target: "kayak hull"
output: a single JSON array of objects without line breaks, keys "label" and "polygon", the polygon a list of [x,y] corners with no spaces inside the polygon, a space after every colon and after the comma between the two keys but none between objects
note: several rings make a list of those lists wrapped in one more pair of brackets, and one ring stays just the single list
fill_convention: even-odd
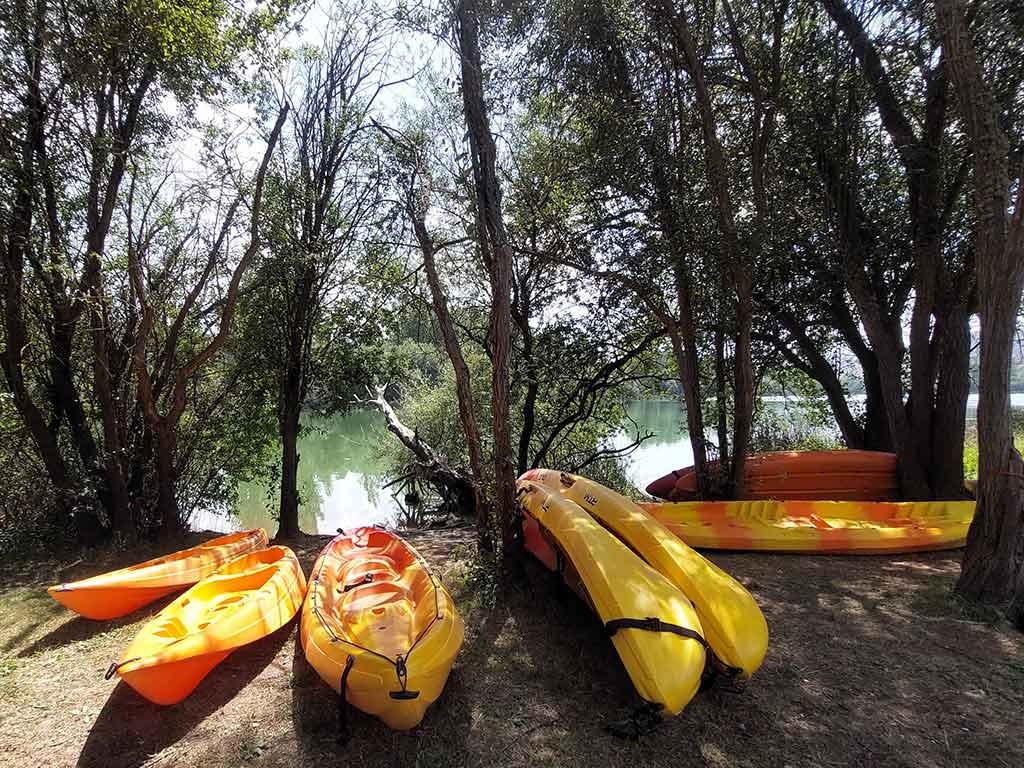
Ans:
[{"label": "kayak hull", "polygon": [[959,548],[963,546],[974,514],[974,501],[901,502],[790,501],[687,502],[652,503],[640,505],[692,548],[778,552],[800,554],[891,554]]},{"label": "kayak hull", "polygon": [[234,558],[268,546],[268,536],[263,528],[216,537],[198,546],[75,582],[51,586],[47,590],[52,598],[85,618],[96,620],[107,620],[126,615],[160,598],[195,584]]},{"label": "kayak hull", "polygon": [[181,586],[142,588],[118,587],[87,589],[65,589],[61,585],[48,588],[49,594],[60,604],[86,618],[94,620],[108,620],[129,614],[142,607],[176,591],[180,590]]},{"label": "kayak hull", "polygon": [[689,547],[667,528],[630,500],[596,482],[580,476],[537,468],[524,474],[523,479],[533,480],[575,502],[681,591],[694,605],[708,644],[722,663],[748,677],[760,667],[768,648],[768,628],[764,616],[752,595],[735,579]]},{"label": "kayak hull", "polygon": [[207,675],[234,650],[268,636],[289,622],[300,609],[306,588],[305,577],[294,553],[287,547],[276,546],[239,556],[191,588],[154,617],[125,649],[115,669],[121,678],[141,695],[156,704],[173,705],[186,698]]},{"label": "kayak hull", "polygon": [[[570,587],[579,592],[605,625],[624,619],[656,620],[655,625],[672,625],[702,637],[703,629],[694,607],[681,591],[638,556],[574,502],[542,484],[529,480],[520,480],[517,485],[519,503],[527,518],[527,525],[537,524],[538,537],[534,539],[555,550],[552,559]],[[706,661],[705,647],[693,637],[647,628],[624,628],[613,633],[612,642],[640,697],[646,701],[661,706],[667,714],[677,715],[697,692]]]},{"label": "kayak hull", "polygon": [[360,528],[335,538],[318,557],[303,606],[300,636],[306,659],[331,689],[341,692],[343,676],[346,701],[368,714],[375,715],[393,729],[406,731],[420,723],[430,705],[440,696],[464,639],[465,626],[448,593],[411,546],[397,535],[377,528]]},{"label": "kayak hull", "polygon": [[[745,461],[743,499],[748,500],[888,500],[900,497],[896,454],[884,452],[855,450],[828,451],[779,452],[750,455]],[[693,501],[697,494],[696,474],[692,466],[667,474],[650,483],[645,490],[652,496],[670,501]],[[709,470],[715,473],[718,462],[709,462]]]}]

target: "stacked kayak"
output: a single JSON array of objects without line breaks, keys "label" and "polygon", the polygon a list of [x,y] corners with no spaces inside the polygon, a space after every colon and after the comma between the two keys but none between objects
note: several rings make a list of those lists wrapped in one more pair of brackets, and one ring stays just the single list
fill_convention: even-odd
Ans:
[{"label": "stacked kayak", "polygon": [[273,633],[292,619],[301,606],[306,588],[305,578],[295,554],[287,547],[275,546],[235,558],[186,592],[163,610],[146,625],[124,651],[119,662],[111,667],[108,677],[115,672],[142,696],[157,704],[170,705],[183,700],[212,669],[233,651]]},{"label": "stacked kayak", "polygon": [[896,502],[789,501],[675,502],[642,504],[643,509],[690,546],[697,548],[802,553],[887,554],[963,547],[974,514],[975,501]]},{"label": "stacked kayak", "polygon": [[428,706],[439,697],[464,638],[464,625],[449,595],[411,546],[395,534],[376,528],[360,528],[334,538],[317,559],[302,611],[300,636],[306,658],[327,684],[360,710],[375,715],[394,729],[409,729],[420,723]]},{"label": "stacked kayak", "polygon": [[268,543],[267,532],[263,528],[217,537],[198,546],[132,566],[71,583],[52,586],[47,591],[58,602],[86,618],[104,620],[120,617],[160,598],[199,582],[236,557],[266,547]]},{"label": "stacked kayak", "polygon": [[519,504],[536,527],[531,546],[552,547],[565,573],[567,583],[578,590],[608,629],[617,652],[641,697],[671,714],[678,714],[697,692],[705,666],[706,657],[701,623],[692,604],[670,581],[640,558],[578,505],[551,488],[528,479],[521,479],[518,484]]},{"label": "stacked kayak", "polygon": [[[771,499],[784,500],[888,500],[900,497],[896,455],[892,453],[856,450],[779,452],[750,455],[745,461],[743,498],[749,500]],[[674,471],[650,483],[645,490],[652,496],[670,501],[692,501],[697,495],[697,480],[693,466]],[[715,472],[718,462],[712,461],[709,470]]]},{"label": "stacked kayak", "polygon": [[721,663],[748,678],[761,664],[767,651],[768,633],[766,621],[754,598],[739,582],[685,544],[667,528],[630,500],[591,480],[571,474],[540,469],[527,472],[523,477],[544,485],[576,503],[669,581],[692,602],[699,618],[708,644]]}]

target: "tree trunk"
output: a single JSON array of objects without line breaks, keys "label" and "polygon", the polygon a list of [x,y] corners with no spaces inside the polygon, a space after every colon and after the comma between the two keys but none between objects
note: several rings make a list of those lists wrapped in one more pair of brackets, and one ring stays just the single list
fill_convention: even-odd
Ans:
[{"label": "tree trunk", "polygon": [[734,354],[734,414],[730,486],[733,495],[743,496],[745,461],[753,423],[754,380],[751,356],[751,342],[753,311],[753,280],[749,255],[740,246],[727,166],[718,132],[712,98],[686,14],[676,11],[672,4],[662,0],[661,12],[674,34],[673,53],[691,78],[702,129],[705,165],[710,183],[714,191],[723,260],[732,277],[736,298],[736,332]]},{"label": "tree trunk", "polygon": [[669,336],[683,393],[689,439],[693,456],[698,493],[705,496],[710,489],[703,409],[700,381],[699,360],[690,276],[687,267],[687,239],[681,229],[681,224],[676,205],[680,205],[681,194],[673,198],[669,170],[665,161],[670,155],[669,142],[662,133],[656,131],[651,142],[651,167],[657,217],[663,236],[669,247],[678,317],[675,321],[667,311],[661,320]]},{"label": "tree trunk", "polygon": [[536,421],[536,405],[539,392],[539,378],[534,353],[534,340],[530,322],[530,313],[531,303],[528,282],[524,279],[519,281],[518,300],[513,307],[513,318],[519,330],[522,341],[522,356],[526,379],[526,389],[521,414],[521,424],[517,456],[517,474],[520,475],[530,468],[530,448]]},{"label": "tree trunk", "polygon": [[89,315],[93,348],[94,393],[99,405],[103,432],[103,462],[109,496],[109,510],[113,530],[128,535],[133,529],[129,495],[123,467],[122,426],[118,418],[118,412],[111,380],[111,359],[108,352],[110,340],[107,321],[99,255],[90,243],[86,273],[91,306]]},{"label": "tree trunk", "polygon": [[157,512],[159,519],[159,537],[165,540],[177,538],[182,532],[182,523],[176,496],[176,481],[177,477],[176,460],[177,424],[170,424],[163,419],[155,430],[156,438],[158,496]]},{"label": "tree trunk", "polygon": [[1021,185],[1010,217],[1008,158],[1009,142],[1000,123],[1000,113],[976,53],[962,5],[958,0],[936,0],[936,20],[943,39],[944,54],[956,89],[962,119],[972,146],[977,278],[981,326],[978,419],[979,453],[978,500],[956,589],[967,599],[996,603],[1011,600],[1010,619],[1024,630],[1024,463],[1013,442],[1009,389],[1014,334],[1024,276],[1024,202]]},{"label": "tree trunk", "polygon": [[881,383],[878,371],[877,358],[868,350],[871,358],[861,358],[862,371],[865,391],[864,438],[863,446],[864,450],[885,451],[890,453],[893,449],[893,444],[881,392]]},{"label": "tree trunk", "polygon": [[509,367],[511,352],[510,327],[512,255],[505,228],[501,204],[501,192],[496,170],[496,148],[490,129],[483,94],[481,59],[479,45],[479,24],[476,0],[462,0],[457,9],[463,102],[473,164],[480,244],[487,264],[491,290],[489,329],[492,369],[492,421],[494,437],[493,460],[495,479],[495,511],[502,541],[504,559],[515,558],[519,542],[516,534],[515,479],[509,420]]},{"label": "tree trunk", "polygon": [[716,323],[714,331],[714,361],[715,391],[717,418],[716,427],[720,467],[728,467],[730,458],[728,426],[728,405],[725,352],[725,333],[720,323]]},{"label": "tree trunk", "polygon": [[734,416],[731,471],[731,491],[734,498],[742,498],[745,484],[745,461],[749,451],[754,415],[754,379],[751,352],[753,315],[752,294],[752,278],[744,264],[737,264],[734,268],[738,274],[736,281],[737,301],[737,320],[738,326],[734,352]]},{"label": "tree trunk", "polygon": [[409,212],[424,262],[424,267],[431,296],[431,304],[440,329],[444,346],[454,371],[460,420],[466,440],[474,491],[478,542],[483,549],[493,549],[490,535],[489,506],[484,494],[484,476],[481,440],[475,413],[470,372],[465,360],[452,318],[448,308],[447,299],[436,266],[434,245],[422,216],[410,205]]},{"label": "tree trunk", "polygon": [[280,493],[279,527],[275,539],[293,539],[299,535],[298,509],[299,503],[297,485],[297,474],[300,457],[297,450],[297,441],[300,423],[300,408],[295,399],[286,399],[280,421],[280,433],[282,448],[282,461]]},{"label": "tree trunk", "polygon": [[935,332],[937,350],[935,356],[937,375],[934,418],[932,423],[930,473],[930,483],[934,497],[940,499],[963,498],[964,492],[963,446],[965,436],[967,399],[970,391],[970,318],[966,306],[957,305],[945,312],[937,313]]},{"label": "tree trunk", "polygon": [[297,537],[300,532],[298,514],[299,502],[297,484],[299,456],[297,447],[301,410],[305,397],[306,388],[304,384],[306,359],[304,340],[308,331],[309,319],[308,308],[312,298],[312,274],[305,269],[302,276],[293,290],[293,300],[286,323],[285,364],[281,376],[278,407],[280,436],[282,449],[279,519],[279,526],[276,538],[289,539]]}]

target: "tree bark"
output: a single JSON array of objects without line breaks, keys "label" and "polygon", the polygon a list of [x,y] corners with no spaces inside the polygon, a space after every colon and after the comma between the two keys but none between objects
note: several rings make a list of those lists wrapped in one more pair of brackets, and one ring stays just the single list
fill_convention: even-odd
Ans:
[{"label": "tree bark", "polygon": [[526,389],[521,412],[521,421],[517,457],[517,476],[530,469],[530,449],[536,422],[536,407],[539,390],[539,376],[535,356],[533,331],[529,324],[532,305],[528,281],[525,276],[518,281],[516,298],[512,306],[512,317],[518,328],[522,342],[522,356],[526,379]]},{"label": "tree bark", "polygon": [[306,370],[308,359],[305,341],[310,330],[309,307],[314,300],[313,289],[314,277],[307,262],[297,283],[292,288],[292,297],[289,303],[286,324],[285,355],[284,370],[279,373],[281,377],[278,397],[279,427],[282,449],[282,464],[281,473],[278,539],[291,539],[299,536],[299,499],[297,486],[299,457],[297,446],[302,407],[307,393]]},{"label": "tree bark", "polygon": [[408,209],[423,259],[433,310],[438,323],[445,349],[454,370],[459,413],[466,441],[474,490],[474,504],[479,545],[485,549],[493,549],[490,533],[490,512],[484,489],[484,477],[482,447],[476,418],[470,371],[464,357],[454,323],[449,310],[446,296],[436,267],[434,243],[426,227],[424,213],[417,211],[410,201]]},{"label": "tree bark", "polygon": [[[879,117],[902,164],[908,193],[914,298],[910,322],[910,389],[905,403],[900,356],[892,353],[902,347],[902,328],[883,328],[877,309],[867,300],[864,274],[851,275],[850,288],[877,356],[890,433],[898,456],[904,497],[925,499],[948,496],[958,474],[962,474],[962,461],[954,454],[962,449],[963,434],[956,415],[942,409],[955,408],[970,359],[938,337],[940,330],[959,326],[967,311],[966,292],[954,290],[959,296],[955,303],[939,304],[940,290],[972,279],[970,274],[953,274],[943,258],[943,152],[948,102],[948,46],[944,45],[936,66],[924,68],[923,122],[917,130],[898,98],[883,60],[859,19],[839,0],[823,0],[823,5],[848,42],[873,93]],[[864,266],[855,259],[847,263],[851,271],[862,272]]]},{"label": "tree bark", "polygon": [[[46,199],[51,256],[59,253],[61,242],[55,199],[49,181],[45,153],[45,107],[41,90],[43,61],[46,51],[46,8],[41,6],[33,9],[33,18],[24,3],[19,3],[15,11],[20,18],[27,20],[31,31],[22,42],[25,68],[25,130],[19,152],[12,152],[9,158],[14,187],[5,240],[2,245],[5,346],[0,353],[0,361],[17,410],[30,435],[57,494],[58,503],[64,515],[75,522],[80,543],[91,545],[103,538],[104,530],[97,516],[87,505],[75,502],[77,493],[59,444],[61,401],[66,392],[62,385],[64,372],[71,373],[70,340],[67,345],[67,357],[58,360],[51,345],[50,369],[60,368],[58,378],[51,382],[51,398],[54,402],[54,419],[51,426],[34,400],[24,371],[24,354],[30,341],[24,314],[24,270],[26,258],[38,263],[32,254],[33,245],[32,228],[34,203],[37,196]],[[49,292],[62,293],[63,281],[58,272],[51,280],[43,271],[40,276]],[[81,413],[81,403],[77,398],[67,404],[73,418]],[[55,335],[64,332],[57,315],[54,321]],[[40,173],[45,191],[42,195],[38,189]],[[86,460],[87,469],[94,465]]]},{"label": "tree bark", "polygon": [[937,378],[934,406],[935,411],[930,438],[931,459],[929,463],[931,474],[929,480],[935,499],[954,499],[964,497],[963,445],[965,436],[967,399],[970,391],[970,317],[965,305],[957,304],[950,311],[937,314],[935,333],[937,350],[935,354]]},{"label": "tree bark", "polygon": [[1001,126],[999,109],[979,62],[961,0],[936,0],[937,24],[942,37],[945,56],[957,94],[960,114],[972,147],[973,165],[977,281],[981,324],[978,419],[979,451],[978,506],[969,532],[957,592],[971,600],[995,603],[1011,600],[1010,619],[1024,630],[1024,462],[1014,446],[1010,406],[1009,385],[1013,343],[1024,272],[1024,179],[1019,179],[1013,211],[1010,215],[1008,158],[1009,142]]},{"label": "tree bark", "polygon": [[420,438],[417,431],[405,425],[399,418],[386,398],[384,387],[378,387],[373,398],[366,401],[380,410],[384,416],[387,428],[416,458],[416,476],[432,485],[439,494],[452,498],[460,509],[475,509],[477,490],[472,479],[466,477],[464,473],[450,466],[440,458],[434,449]]},{"label": "tree bark", "polygon": [[501,536],[504,558],[516,558],[519,543],[516,533],[515,478],[509,419],[509,368],[511,352],[511,300],[512,254],[503,219],[500,186],[496,169],[496,147],[491,133],[483,95],[482,70],[479,43],[479,20],[476,0],[461,0],[456,11],[461,65],[463,103],[473,164],[480,245],[487,265],[491,290],[489,335],[492,369],[492,424],[494,436],[493,462],[495,477],[495,512]]},{"label": "tree bark", "polygon": [[682,387],[687,423],[687,430],[693,456],[698,492],[703,495],[709,492],[712,483],[709,476],[701,384],[692,291],[687,265],[686,243],[676,206],[681,201],[673,198],[669,171],[666,160],[669,155],[668,141],[662,132],[656,131],[650,143],[652,181],[655,193],[654,202],[656,217],[663,236],[668,245],[677,313],[675,318],[667,310],[660,318],[669,336],[680,382]]},{"label": "tree bark", "polygon": [[300,420],[300,408],[295,404],[299,400],[286,400],[280,420],[280,433],[282,448],[282,464],[280,490],[279,528],[276,535],[276,539],[291,539],[299,536],[297,474],[300,457],[297,450],[297,442]]},{"label": "tree bark", "polygon": [[177,470],[176,466],[177,448],[177,424],[171,424],[164,420],[155,428],[156,444],[158,491],[157,511],[159,519],[159,534],[161,538],[168,541],[177,538],[182,532],[182,523],[176,493]]},{"label": "tree bark", "polygon": [[[754,380],[751,353],[753,310],[753,281],[750,254],[740,247],[734,207],[724,153],[718,133],[712,98],[686,13],[679,13],[665,0],[660,0],[659,16],[669,23],[673,36],[673,52],[693,83],[702,130],[705,164],[710,184],[714,191],[723,260],[732,277],[736,300],[735,308],[736,332],[734,341],[733,422],[732,455],[729,483],[731,494],[742,497],[745,481],[745,463],[753,425],[754,395]],[[754,166],[763,169],[763,161],[771,131],[767,130],[763,136],[755,132]]]}]

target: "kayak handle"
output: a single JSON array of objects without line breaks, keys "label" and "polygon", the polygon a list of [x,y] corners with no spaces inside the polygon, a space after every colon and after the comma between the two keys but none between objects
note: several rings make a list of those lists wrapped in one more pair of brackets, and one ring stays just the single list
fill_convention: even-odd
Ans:
[{"label": "kayak handle", "polygon": [[399,690],[397,691],[390,691],[389,694],[392,699],[399,700],[413,700],[418,698],[421,692],[417,691]]}]

